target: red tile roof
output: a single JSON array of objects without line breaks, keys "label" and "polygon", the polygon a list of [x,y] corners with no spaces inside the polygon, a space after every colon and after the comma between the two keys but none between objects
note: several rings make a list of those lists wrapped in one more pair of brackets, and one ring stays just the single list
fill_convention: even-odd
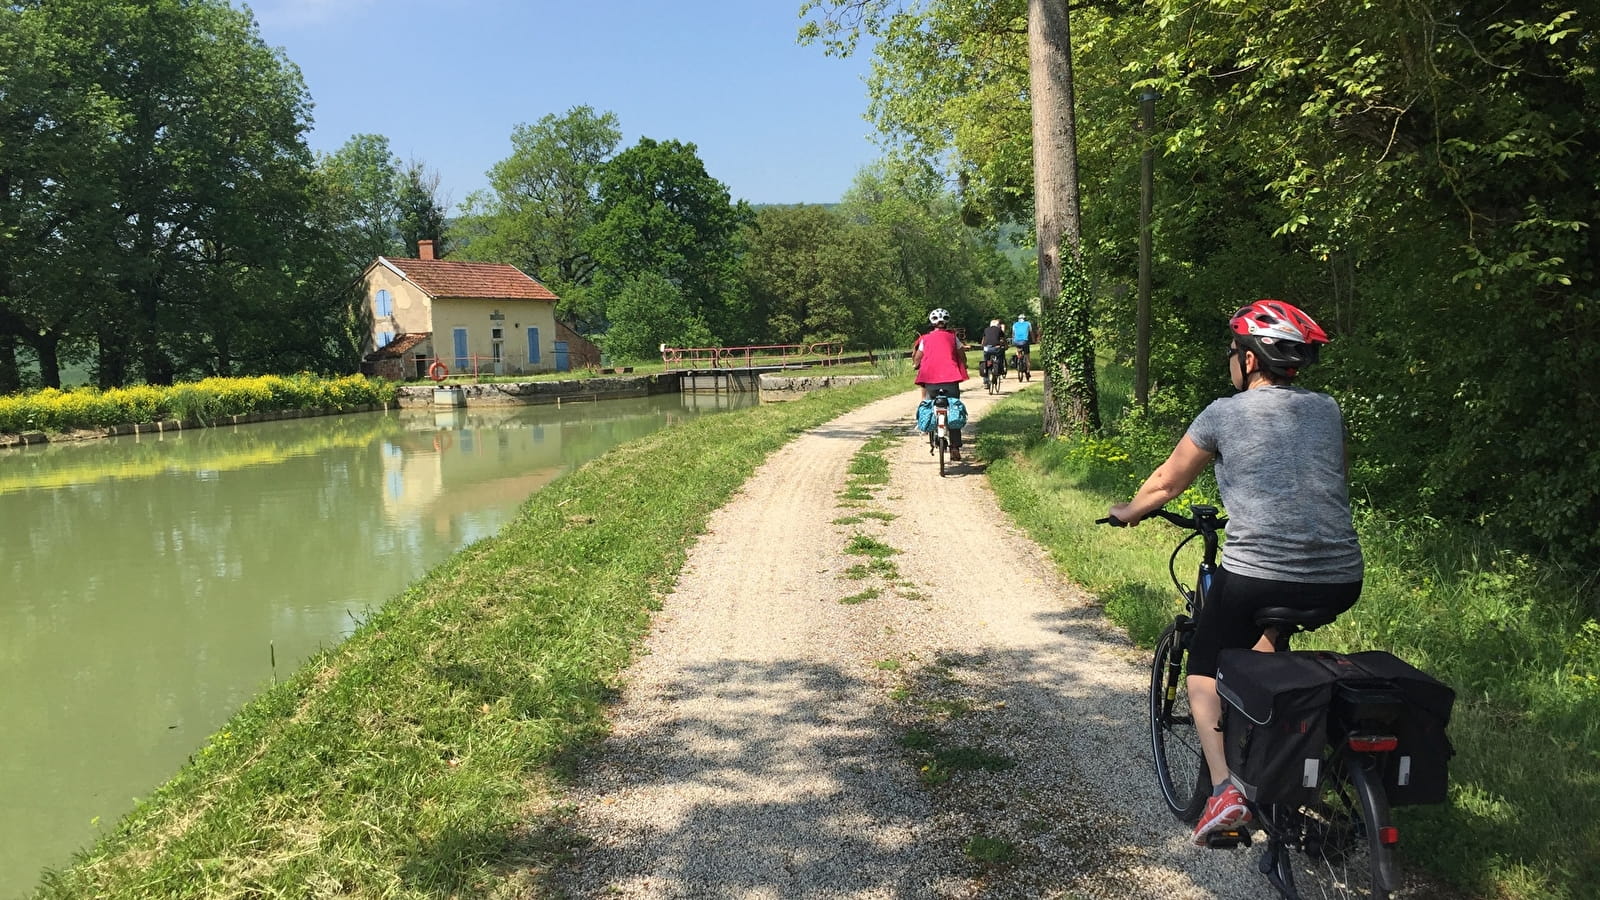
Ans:
[{"label": "red tile roof", "polygon": [[554,301],[560,299],[545,286],[512,265],[444,260],[401,259],[380,257],[382,261],[403,273],[407,279],[435,298],[520,299]]},{"label": "red tile roof", "polygon": [[366,360],[374,360],[388,358],[403,358],[406,352],[410,350],[430,337],[430,333],[403,333],[398,335],[388,344],[368,354]]}]

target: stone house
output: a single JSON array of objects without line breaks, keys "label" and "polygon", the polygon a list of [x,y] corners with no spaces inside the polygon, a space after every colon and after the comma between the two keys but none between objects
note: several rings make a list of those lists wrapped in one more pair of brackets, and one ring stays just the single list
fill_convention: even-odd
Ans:
[{"label": "stone house", "polygon": [[574,367],[598,365],[599,349],[555,318],[556,294],[512,265],[435,259],[432,241],[423,240],[416,259],[379,257],[364,270],[362,283],[371,326],[365,341],[362,372],[397,379],[480,375],[510,375],[569,370]]}]

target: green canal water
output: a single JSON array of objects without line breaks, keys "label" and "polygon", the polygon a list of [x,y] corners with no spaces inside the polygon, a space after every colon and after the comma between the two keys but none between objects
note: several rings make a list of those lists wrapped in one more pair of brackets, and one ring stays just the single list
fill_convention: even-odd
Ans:
[{"label": "green canal water", "polygon": [[461,547],[497,532],[528,496],[559,475],[623,442],[693,416],[755,401],[755,394],[715,396],[678,395],[553,406],[379,412],[0,451],[0,729],[0,898],[25,895],[45,867],[61,867],[183,763],[228,717],[258,690],[349,634],[357,621]]}]

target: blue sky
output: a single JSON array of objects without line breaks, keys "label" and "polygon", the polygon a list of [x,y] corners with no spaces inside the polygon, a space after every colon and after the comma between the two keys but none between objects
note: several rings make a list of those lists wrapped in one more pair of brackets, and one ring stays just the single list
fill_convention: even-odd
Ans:
[{"label": "blue sky", "polygon": [[260,0],[251,4],[265,43],[280,48],[300,67],[315,105],[311,148],[330,153],[356,132],[384,134],[402,161],[419,160],[441,175],[440,195],[457,205],[486,184],[485,171],[509,154],[513,127],[584,104],[618,115],[626,148],[643,136],[695,143],[710,175],[728,185],[733,196],[757,203],[834,202],[848,189],[858,170],[881,156],[865,119],[867,57],[825,58],[820,47],[796,44],[799,0],[567,0]]}]

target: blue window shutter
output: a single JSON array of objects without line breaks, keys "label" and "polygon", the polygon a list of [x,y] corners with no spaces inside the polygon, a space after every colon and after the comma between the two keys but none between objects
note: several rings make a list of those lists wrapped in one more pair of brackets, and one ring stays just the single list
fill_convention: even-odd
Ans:
[{"label": "blue window shutter", "polygon": [[468,351],[468,333],[466,328],[458,327],[453,329],[453,338],[455,358],[455,368],[458,372],[466,370],[469,366]]},{"label": "blue window shutter", "polygon": [[541,360],[541,355],[539,339],[539,329],[535,327],[530,327],[526,329],[528,342],[528,360],[529,364],[538,364]]},{"label": "blue window shutter", "polygon": [[387,331],[379,331],[377,339],[377,347],[381,348],[390,343],[393,339],[393,332]]},{"label": "blue window shutter", "polygon": [[385,289],[380,289],[377,293],[377,307],[376,314],[381,317],[386,317],[391,316],[393,311],[391,294]]}]

